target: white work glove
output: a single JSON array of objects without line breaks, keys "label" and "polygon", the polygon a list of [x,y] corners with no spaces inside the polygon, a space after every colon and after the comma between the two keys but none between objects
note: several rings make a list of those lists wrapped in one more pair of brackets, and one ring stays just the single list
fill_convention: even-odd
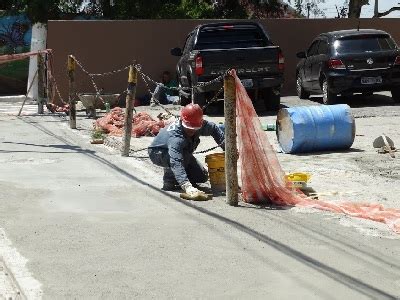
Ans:
[{"label": "white work glove", "polygon": [[191,195],[198,193],[201,193],[201,191],[194,187],[192,185],[190,182],[186,182],[181,186],[183,190],[184,190],[186,194]]}]

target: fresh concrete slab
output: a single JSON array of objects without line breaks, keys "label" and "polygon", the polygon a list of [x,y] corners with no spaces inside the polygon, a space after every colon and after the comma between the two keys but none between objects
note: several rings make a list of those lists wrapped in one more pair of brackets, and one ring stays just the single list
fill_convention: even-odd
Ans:
[{"label": "fresh concrete slab", "polygon": [[[78,130],[69,130],[66,118],[51,115],[15,117],[0,114],[0,157],[2,169],[0,176],[0,226],[21,256],[27,259],[26,266],[32,277],[39,282],[43,297],[48,299],[85,298],[116,298],[120,299],[143,298],[263,298],[286,299],[293,298],[322,299],[395,299],[400,297],[400,256],[399,237],[381,225],[366,221],[361,223],[343,215],[268,206],[258,206],[241,203],[238,208],[227,206],[222,197],[206,202],[190,202],[179,199],[176,193],[161,192],[161,170],[151,165],[145,158],[123,157],[113,148],[90,144],[90,129],[82,124],[92,122],[81,117],[78,121]],[[337,172],[349,166],[349,171],[359,174],[365,171],[350,161],[358,159],[359,152],[317,154],[312,158],[278,154],[285,170],[295,167],[299,171],[306,167],[315,168],[313,175],[318,187],[342,188],[341,172],[336,178],[336,185],[331,182],[327,168]],[[379,185],[386,180],[391,185],[393,194],[397,193],[399,179],[370,174],[371,179],[380,180],[362,194],[374,198],[385,189]],[[371,137],[369,122],[360,123],[360,134]],[[381,109],[392,113],[382,119],[392,118],[395,123],[397,106]],[[372,151],[364,151],[371,158],[383,156]],[[212,140],[205,139],[202,147],[212,146]],[[264,116],[263,121],[273,120],[275,116]],[[139,143],[145,140],[132,139],[132,144]],[[366,147],[367,141],[356,147]]]}]

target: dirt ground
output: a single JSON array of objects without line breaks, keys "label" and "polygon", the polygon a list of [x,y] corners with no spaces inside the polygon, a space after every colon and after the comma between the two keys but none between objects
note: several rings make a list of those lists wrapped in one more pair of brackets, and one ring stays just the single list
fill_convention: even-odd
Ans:
[{"label": "dirt ground", "polygon": [[[320,198],[333,201],[352,201],[374,203],[380,203],[389,208],[400,208],[398,197],[400,193],[400,166],[399,159],[400,153],[396,153],[396,158],[392,158],[387,154],[379,154],[372,144],[374,139],[384,133],[394,141],[395,146],[400,147],[400,133],[398,129],[400,118],[400,106],[392,101],[389,93],[381,93],[381,94],[368,97],[357,95],[350,99],[341,99],[340,103],[348,103],[352,108],[352,112],[356,122],[356,136],[353,146],[348,150],[292,155],[281,152],[275,133],[270,131],[266,132],[269,140],[276,150],[280,162],[285,172],[306,172],[312,175],[311,180],[308,185],[312,187],[320,194]],[[343,226],[354,226],[366,234],[375,235],[384,235],[391,238],[399,238],[387,232],[387,228],[376,223],[363,220],[356,220],[340,216]],[[301,100],[296,97],[283,97],[282,102],[282,107],[290,107],[304,105],[320,105],[321,99],[313,96],[310,100]],[[93,127],[93,120],[85,118],[84,111],[80,111],[78,121],[79,134],[90,139],[90,134]],[[131,138],[131,150],[143,149],[148,146],[152,140],[150,136],[140,138]],[[135,159],[149,162],[148,166],[162,176],[162,169],[151,164],[147,157],[147,151],[140,151],[130,155]],[[276,115],[268,113],[259,109],[260,120],[262,124],[275,124]],[[121,138],[115,137],[108,137],[105,144],[98,147],[105,147],[118,148],[121,142]],[[203,137],[198,150],[204,150],[216,145],[211,137]],[[146,111],[155,116],[163,111],[158,107],[138,107],[137,111]],[[205,165],[205,156],[210,153],[221,151],[217,149],[205,154],[198,154],[197,158]],[[223,122],[223,116],[206,116],[206,118],[215,122]],[[174,112],[178,114],[180,106],[167,106]],[[311,212],[308,210],[298,209],[299,212]],[[99,116],[105,112],[98,112]],[[63,126],[69,126],[65,122]]]}]

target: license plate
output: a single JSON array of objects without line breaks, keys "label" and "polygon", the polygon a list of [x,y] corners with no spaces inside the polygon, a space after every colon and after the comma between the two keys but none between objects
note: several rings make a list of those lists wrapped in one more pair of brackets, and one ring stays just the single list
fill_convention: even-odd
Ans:
[{"label": "license plate", "polygon": [[250,88],[253,87],[253,80],[251,79],[242,79],[241,81],[243,86],[246,88]]},{"label": "license plate", "polygon": [[378,84],[382,83],[382,77],[378,76],[380,77],[362,77],[361,80],[361,84]]}]

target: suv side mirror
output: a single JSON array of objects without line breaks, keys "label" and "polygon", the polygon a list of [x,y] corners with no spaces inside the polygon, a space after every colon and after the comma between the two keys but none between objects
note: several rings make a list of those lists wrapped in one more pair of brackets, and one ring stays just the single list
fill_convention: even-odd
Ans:
[{"label": "suv side mirror", "polygon": [[177,47],[172,49],[171,49],[170,53],[172,54],[170,55],[177,56],[182,56],[182,52],[181,48]]},{"label": "suv side mirror", "polygon": [[303,59],[301,58],[306,58],[306,53],[303,51],[299,52],[296,54],[297,57]]}]

